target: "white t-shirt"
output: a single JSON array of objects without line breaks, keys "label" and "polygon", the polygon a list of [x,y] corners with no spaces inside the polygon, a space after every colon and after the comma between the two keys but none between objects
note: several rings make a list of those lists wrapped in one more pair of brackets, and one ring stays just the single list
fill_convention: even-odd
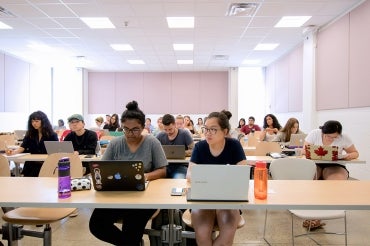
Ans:
[{"label": "white t-shirt", "polygon": [[[338,146],[338,153],[340,156],[343,152],[343,148],[348,148],[353,145],[353,143],[349,137],[344,134],[342,134],[335,138],[334,141],[329,145],[334,146]],[[309,143],[309,144],[318,145],[323,145],[322,138],[322,130],[320,129],[316,129],[314,130],[313,130],[306,136],[305,141]]]}]

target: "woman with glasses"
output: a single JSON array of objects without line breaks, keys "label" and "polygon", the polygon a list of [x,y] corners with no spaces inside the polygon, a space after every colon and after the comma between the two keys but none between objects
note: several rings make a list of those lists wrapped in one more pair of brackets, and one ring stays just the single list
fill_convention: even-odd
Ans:
[{"label": "woman with glasses", "polygon": [[[110,142],[101,160],[141,160],[144,164],[145,179],[149,181],[166,177],[166,171],[167,161],[163,150],[159,141],[153,135],[143,135],[142,133],[145,126],[145,114],[140,110],[136,101],[132,101],[126,105],[126,109],[122,114],[121,119],[122,127],[125,132],[124,136],[117,137]],[[92,214],[90,220],[89,225],[91,233],[100,240],[116,245],[140,245],[145,227],[148,221],[157,209],[95,209]],[[118,221],[123,221],[121,230],[114,225]]]},{"label": "woman with glasses", "polygon": [[[203,128],[205,139],[195,144],[192,154],[187,174],[187,179],[191,180],[191,167],[195,165],[214,164],[224,165],[228,164],[233,165],[246,165],[246,157],[239,141],[233,138],[227,137],[230,130],[230,124],[227,115],[222,112],[212,112],[208,117]],[[191,214],[192,224],[195,231],[197,245],[232,245],[234,237],[240,217],[240,213],[239,210],[218,209],[192,209]],[[212,232],[212,231],[216,222],[220,231],[218,235],[215,239],[212,239]]]}]

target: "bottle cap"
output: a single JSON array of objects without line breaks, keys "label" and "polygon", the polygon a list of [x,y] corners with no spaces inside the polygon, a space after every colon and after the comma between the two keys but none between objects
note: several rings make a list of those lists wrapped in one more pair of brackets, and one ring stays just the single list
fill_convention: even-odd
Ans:
[{"label": "bottle cap", "polygon": [[70,164],[69,157],[64,157],[60,159],[58,163],[58,165],[59,167],[64,166],[69,166]]},{"label": "bottle cap", "polygon": [[257,161],[255,165],[256,165],[256,168],[266,168],[266,162],[261,161]]}]

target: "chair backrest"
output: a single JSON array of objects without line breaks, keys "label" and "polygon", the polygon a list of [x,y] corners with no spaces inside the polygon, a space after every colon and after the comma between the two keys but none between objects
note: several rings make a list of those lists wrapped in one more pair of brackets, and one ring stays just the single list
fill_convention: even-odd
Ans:
[{"label": "chair backrest", "polygon": [[276,142],[274,142],[260,141],[256,146],[255,155],[258,156],[265,156],[267,153],[272,152],[281,153],[282,151],[280,144]]},{"label": "chair backrest", "polygon": [[39,177],[56,177],[58,176],[58,172],[57,168],[59,159],[63,157],[69,157],[70,161],[70,173],[72,178],[79,178],[83,176],[83,170],[82,163],[80,157],[74,154],[68,153],[56,153],[49,155],[43,164],[39,174]]},{"label": "chair backrest", "polygon": [[272,179],[281,180],[313,180],[316,174],[316,165],[314,161],[306,159],[298,158],[283,158],[279,159],[274,159],[270,164],[269,168]]},{"label": "chair backrest", "polygon": [[258,137],[255,135],[249,134],[248,137],[248,147],[256,147],[259,142],[259,137]]},{"label": "chair backrest", "polygon": [[10,175],[10,170],[9,163],[7,159],[7,158],[2,155],[0,155],[0,177],[9,177]]},{"label": "chair backrest", "polygon": [[64,141],[64,138],[72,131],[69,129],[67,129],[63,131],[60,135],[60,139],[58,140],[63,141]]},{"label": "chair backrest", "polygon": [[4,151],[6,148],[6,144],[9,145],[15,145],[15,139],[14,134],[9,134],[5,135],[0,135],[0,151]]}]

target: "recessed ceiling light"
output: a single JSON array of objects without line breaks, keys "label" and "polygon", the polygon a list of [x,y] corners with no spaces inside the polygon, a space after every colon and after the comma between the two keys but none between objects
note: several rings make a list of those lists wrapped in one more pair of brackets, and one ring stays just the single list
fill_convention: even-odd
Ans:
[{"label": "recessed ceiling light", "polygon": [[115,27],[111,21],[106,17],[84,17],[80,18],[83,22],[91,28],[94,29],[110,29],[115,28]]},{"label": "recessed ceiling light", "polygon": [[280,45],[276,43],[260,43],[262,44],[258,44],[254,49],[255,50],[273,50]]},{"label": "recessed ceiling light", "polygon": [[283,16],[279,21],[274,27],[300,27],[312,17],[310,16]]},{"label": "recessed ceiling light", "polygon": [[121,51],[133,51],[133,47],[129,44],[112,44],[110,45],[114,50]]},{"label": "recessed ceiling light", "polygon": [[258,59],[252,60],[254,59],[245,59],[247,60],[243,60],[242,64],[245,65],[255,65],[260,63],[260,60]]},{"label": "recessed ceiling light", "polygon": [[215,60],[228,60],[229,56],[227,55],[214,55],[213,58]]},{"label": "recessed ceiling light", "polygon": [[53,49],[49,46],[44,44],[37,43],[33,43],[28,45],[26,45],[30,48],[37,51],[44,52],[48,52],[52,50]]},{"label": "recessed ceiling light", "polygon": [[168,26],[170,28],[194,28],[194,17],[166,17]]},{"label": "recessed ceiling light", "polygon": [[0,21],[0,29],[14,29],[12,27]]},{"label": "recessed ceiling light", "polygon": [[186,51],[193,50],[193,44],[173,44],[173,45],[174,50],[181,51],[179,50]]},{"label": "recessed ceiling light", "polygon": [[257,9],[258,5],[257,3],[231,3],[228,10],[226,14],[228,16],[247,17],[253,16]]},{"label": "recessed ceiling light", "polygon": [[128,63],[134,65],[142,65],[146,63],[142,60],[127,60]]},{"label": "recessed ceiling light", "polygon": [[177,64],[182,65],[189,65],[193,64],[193,60],[177,60]]}]

